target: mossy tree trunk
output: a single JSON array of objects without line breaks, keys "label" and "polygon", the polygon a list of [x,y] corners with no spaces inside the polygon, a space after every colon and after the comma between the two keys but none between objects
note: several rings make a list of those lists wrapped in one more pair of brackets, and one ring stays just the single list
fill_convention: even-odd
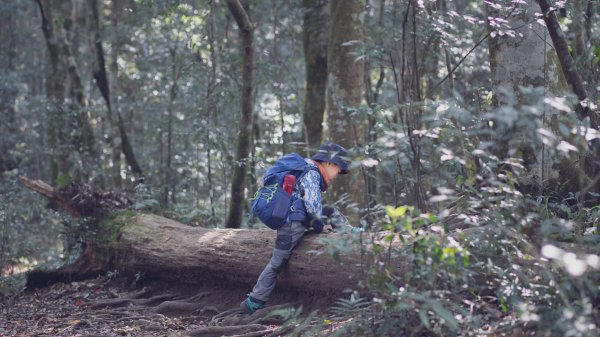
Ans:
[{"label": "mossy tree trunk", "polygon": [[[187,226],[165,218],[153,215],[136,215],[130,218],[120,218],[121,224],[112,226],[120,229],[117,241],[113,243],[117,249],[117,257],[114,261],[114,268],[127,275],[141,275],[147,278],[166,281],[173,281],[193,284],[214,281],[251,287],[270,258],[277,232],[270,230],[221,229],[207,229]],[[328,292],[340,293],[344,288],[356,288],[358,281],[362,279],[361,262],[359,250],[336,259],[328,255],[326,248],[320,241],[325,235],[306,235],[300,246],[296,248],[288,265],[279,278],[278,286],[285,288],[319,293]]]},{"label": "mossy tree trunk", "polygon": [[[33,271],[28,276],[28,287],[44,286],[50,283],[83,279],[105,273],[109,270],[116,270],[121,274],[152,280],[197,284],[213,281],[251,287],[269,259],[276,239],[276,230],[210,229],[188,226],[160,216],[117,210],[131,207],[133,201],[124,194],[107,192],[95,189],[90,186],[74,183],[58,190],[41,181],[33,181],[21,176],[21,182],[27,187],[43,195],[55,205],[75,217],[88,219],[87,223],[78,234],[83,244],[83,253],[77,261],[53,271]],[[329,235],[307,235],[295,250],[289,264],[279,277],[281,288],[319,293],[340,293],[346,288],[356,288],[358,280],[364,280],[364,271],[368,270],[358,240],[352,240],[352,234],[341,233]],[[399,259],[391,265],[400,275],[409,268],[412,262],[407,259]],[[349,235],[346,240],[327,243],[322,242],[321,238],[333,238],[334,235],[341,236]],[[344,242],[344,250],[332,255],[328,254],[329,247],[338,246]],[[404,247],[397,238],[390,249],[397,250]]]},{"label": "mossy tree trunk", "polygon": [[[98,223],[97,232],[86,244],[83,253],[77,261],[54,271],[33,271],[28,276],[28,287],[45,286],[52,283],[84,279],[116,270],[121,275],[139,278],[148,281],[158,281],[191,284],[202,284],[214,282],[229,286],[251,287],[270,258],[276,235],[274,230],[210,229],[188,226],[160,216],[123,211],[106,217]],[[343,234],[319,235],[307,235],[295,250],[289,264],[279,277],[278,286],[284,289],[314,293],[342,294],[345,288],[358,289],[358,281],[365,281],[364,272],[369,268],[363,265],[358,244],[348,242],[348,247],[355,247],[336,257],[331,257],[321,239]],[[397,272],[401,273],[410,267],[410,261],[398,261],[394,263]],[[394,242],[395,249],[399,248],[399,242]]]},{"label": "mossy tree trunk", "polygon": [[[365,116],[357,112],[364,96],[364,62],[359,59],[356,53],[364,39],[362,16],[365,2],[361,0],[332,0],[330,4],[331,8],[331,26],[328,50],[327,114],[329,133],[329,140],[336,142],[347,148],[354,148],[358,151],[366,145],[366,136],[367,120]],[[365,174],[359,169],[354,169],[348,176],[337,179],[332,190],[331,203],[344,194],[348,194],[352,202],[358,204],[361,209],[365,209],[367,203],[365,189],[366,183]],[[355,220],[353,213],[344,212]]]}]

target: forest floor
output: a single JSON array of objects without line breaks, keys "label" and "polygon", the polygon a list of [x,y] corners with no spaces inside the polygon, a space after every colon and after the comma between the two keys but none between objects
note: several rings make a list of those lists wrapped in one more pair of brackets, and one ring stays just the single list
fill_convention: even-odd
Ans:
[{"label": "forest floor", "polygon": [[281,326],[283,319],[279,316],[269,316],[270,308],[274,309],[292,307],[289,303],[294,302],[296,306],[303,304],[306,313],[332,305],[324,297],[304,297],[304,301],[298,302],[298,295],[279,292],[268,307],[251,315],[242,314],[238,306],[244,296],[244,289],[219,285],[195,287],[175,285],[155,284],[140,285],[133,287],[124,280],[105,276],[79,282],[59,283],[40,289],[27,290],[10,301],[4,300],[0,322],[0,336],[150,336],[285,336],[290,329]]}]

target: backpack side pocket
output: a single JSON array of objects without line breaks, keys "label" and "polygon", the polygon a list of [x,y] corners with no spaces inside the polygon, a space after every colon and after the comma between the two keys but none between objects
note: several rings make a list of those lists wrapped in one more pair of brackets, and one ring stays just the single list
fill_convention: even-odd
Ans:
[{"label": "backpack side pocket", "polygon": [[291,198],[289,194],[278,184],[272,184],[274,185],[261,186],[256,193],[252,207],[252,212],[267,226],[272,229],[277,229],[285,223],[289,214],[289,210]]},{"label": "backpack side pocket", "polygon": [[289,214],[290,207],[291,201],[291,197],[282,187],[278,187],[275,193],[275,196],[273,201],[274,205],[273,204],[272,220],[273,224],[279,227],[285,223]]}]

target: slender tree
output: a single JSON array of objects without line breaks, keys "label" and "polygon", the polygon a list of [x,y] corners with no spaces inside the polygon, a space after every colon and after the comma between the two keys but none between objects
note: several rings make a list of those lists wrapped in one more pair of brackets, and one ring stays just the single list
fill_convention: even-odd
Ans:
[{"label": "slender tree", "polygon": [[240,39],[240,49],[243,55],[242,76],[242,93],[240,101],[240,118],[234,170],[231,186],[231,198],[228,216],[226,223],[226,228],[239,228],[241,224],[245,200],[244,190],[248,156],[250,152],[250,136],[252,132],[253,86],[254,28],[249,16],[247,3],[242,4],[239,0],[227,0],[226,3],[238,26]]},{"label": "slender tree", "polygon": [[178,58],[178,50],[177,46],[180,40],[176,39],[174,46],[169,49],[169,53],[171,57],[172,64],[171,65],[171,83],[169,91],[169,98],[167,108],[167,144],[164,174],[164,179],[163,194],[165,207],[168,207],[169,202],[175,203],[176,199],[176,195],[174,191],[170,194],[169,192],[173,183],[172,175],[173,171],[172,165],[173,151],[173,134],[174,112],[174,106],[179,90],[179,79],[181,75],[181,67],[178,63],[177,56]]},{"label": "slender tree", "polygon": [[[573,92],[579,100],[577,107],[577,113],[581,119],[589,118],[590,126],[597,130],[598,128],[598,112],[593,103],[589,100],[588,95],[580,75],[573,59],[569,51],[569,47],[554,10],[546,0],[537,0],[542,12],[548,31],[556,50],[562,71]],[[586,169],[592,178],[592,184],[585,189],[591,189],[596,193],[600,192],[600,141],[596,139],[591,142],[591,162]],[[586,193],[582,193],[586,198]]]},{"label": "slender tree", "polygon": [[323,119],[325,111],[326,101],[327,73],[327,48],[329,40],[329,23],[330,17],[328,0],[303,0],[303,7],[304,12],[303,21],[303,45],[306,73],[305,96],[303,108],[303,114],[306,142],[309,148],[317,148],[322,141],[323,127]]},{"label": "slender tree", "polygon": [[124,122],[119,110],[119,106],[117,97],[118,65],[117,61],[118,57],[119,43],[117,36],[117,27],[119,20],[119,14],[121,7],[118,1],[114,1],[112,5],[110,18],[111,24],[111,34],[110,38],[111,46],[110,59],[111,57],[110,69],[110,73],[107,71],[105,53],[102,42],[101,18],[99,13],[99,9],[103,2],[98,3],[98,0],[92,0],[90,4],[92,11],[92,23],[90,28],[91,44],[91,48],[93,56],[93,76],[96,84],[104,100],[107,107],[107,117],[110,129],[108,142],[111,146],[112,158],[112,169],[111,173],[115,186],[119,187],[121,184],[121,154],[122,152],[128,164],[133,172],[138,178],[144,175],[138,162],[133,148],[130,142]]},{"label": "slender tree", "polygon": [[216,53],[217,43],[215,37],[215,0],[210,0],[210,13],[208,19],[207,30],[208,42],[210,50],[210,72],[209,72],[205,98],[207,118],[206,122],[205,141],[206,156],[207,160],[206,165],[209,197],[210,203],[211,217],[214,219],[216,215],[215,210],[215,196],[214,179],[212,169],[212,134],[215,123],[214,122],[215,102],[214,93],[218,85],[217,78],[217,58]]},{"label": "slender tree", "polygon": [[554,10],[546,0],[537,0],[543,14],[543,17],[550,36],[555,48],[562,71],[567,81],[571,87],[574,93],[580,101],[578,111],[581,118],[589,117],[593,128],[598,128],[598,122],[596,114],[590,107],[587,93],[573,59],[569,51],[568,45],[557,18]]},{"label": "slender tree", "polygon": [[[120,156],[121,152],[118,143],[120,142],[118,132],[117,120],[114,116],[113,109],[113,104],[111,104],[111,92],[106,69],[104,49],[102,44],[100,12],[99,6],[103,6],[103,0],[99,4],[98,0],[91,0],[89,3],[91,10],[90,41],[90,48],[92,52],[93,60],[93,77],[98,88],[106,104],[107,110],[108,131],[107,143],[110,144],[112,154],[111,173],[113,183],[117,188],[121,187]],[[112,50],[117,50],[114,44]]]}]

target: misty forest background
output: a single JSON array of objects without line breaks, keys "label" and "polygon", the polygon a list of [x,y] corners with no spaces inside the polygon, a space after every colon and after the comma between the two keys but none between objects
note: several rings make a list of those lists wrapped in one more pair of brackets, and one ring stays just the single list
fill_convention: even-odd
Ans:
[{"label": "misty forest background", "polygon": [[[522,327],[548,333],[593,336],[600,322],[600,231],[600,150],[597,107],[600,103],[600,3],[595,0],[418,0],[73,0],[1,1],[0,8],[0,268],[3,278],[36,267],[54,267],[76,259],[85,222],[48,208],[46,201],[21,186],[19,176],[42,180],[58,188],[81,182],[109,191],[129,191],[135,198],[134,210],[160,214],[194,227],[262,228],[261,224],[246,215],[264,169],[282,155],[293,151],[310,157],[322,142],[333,140],[349,149],[352,173],[337,179],[326,200],[339,206],[355,226],[364,227],[367,233],[383,230],[421,240],[409,254],[420,264],[400,290],[392,291],[382,269],[374,270],[368,289],[381,305],[369,313],[382,325],[410,307],[402,322],[441,332],[475,329],[489,306]],[[483,229],[478,237],[446,236],[472,228]],[[373,245],[373,256],[387,256],[385,245]],[[426,315],[440,323],[432,326]]]}]

